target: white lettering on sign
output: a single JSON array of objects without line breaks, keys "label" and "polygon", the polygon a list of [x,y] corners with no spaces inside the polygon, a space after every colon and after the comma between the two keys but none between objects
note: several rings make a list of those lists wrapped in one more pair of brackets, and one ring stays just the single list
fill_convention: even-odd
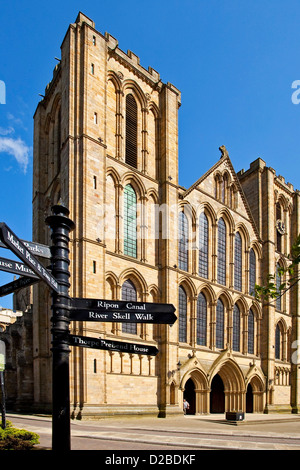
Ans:
[{"label": "white lettering on sign", "polygon": [[134,305],[131,303],[127,303],[126,306],[126,308],[131,309],[142,310],[146,310],[146,308],[145,304],[141,305]]},{"label": "white lettering on sign", "polygon": [[13,234],[11,234],[8,230],[8,239],[12,244],[14,246],[18,249],[18,251],[24,255],[24,251],[22,247],[20,246],[19,241],[16,241],[13,236]]},{"label": "white lettering on sign", "polygon": [[98,301],[97,303],[97,307],[101,307],[107,309],[117,309],[119,308],[119,304],[106,302],[107,301]]},{"label": "white lettering on sign", "polygon": [[102,319],[106,319],[108,316],[108,314],[95,312],[93,311],[89,311],[89,318]]},{"label": "white lettering on sign", "polygon": [[120,320],[130,320],[130,314],[128,313],[113,313],[113,319]]},{"label": "white lettering on sign", "polygon": [[154,318],[152,314],[136,313],[134,314],[137,320],[152,321],[154,320]]}]

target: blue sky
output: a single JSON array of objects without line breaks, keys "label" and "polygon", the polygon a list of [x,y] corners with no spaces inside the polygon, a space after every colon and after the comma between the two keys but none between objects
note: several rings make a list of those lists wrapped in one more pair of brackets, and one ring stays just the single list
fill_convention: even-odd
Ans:
[{"label": "blue sky", "polygon": [[[295,93],[296,103],[300,94],[291,85],[300,78],[300,2],[296,0],[190,0],[180,1],[108,0],[94,1],[12,1],[1,3],[0,55],[0,79],[5,85],[5,104],[0,90],[0,179],[1,186],[0,217],[21,239],[32,240],[31,229],[33,118],[36,107],[57,63],[54,57],[60,57],[60,46],[69,24],[75,21],[79,10],[94,20],[97,30],[103,33],[108,32],[118,39],[120,48],[125,51],[131,50],[140,57],[140,62],[146,69],[149,65],[160,73],[162,81],[172,83],[182,92],[182,103],[179,113],[179,183],[188,188],[220,158],[219,145],[226,146],[236,171],[247,169],[252,161],[259,157],[272,167],[297,189],[300,189],[299,174],[300,167],[299,156],[300,104],[292,103],[292,94]],[[12,275],[0,271],[0,285],[12,280]],[[11,297],[0,297],[0,306],[11,308]],[[0,249],[0,257],[15,258],[9,251]]]}]

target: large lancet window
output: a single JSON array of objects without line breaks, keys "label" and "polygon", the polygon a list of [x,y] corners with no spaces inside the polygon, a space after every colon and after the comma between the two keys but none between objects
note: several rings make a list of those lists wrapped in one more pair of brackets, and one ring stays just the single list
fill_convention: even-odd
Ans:
[{"label": "large lancet window", "polygon": [[[130,280],[126,280],[123,284],[122,289],[122,300],[131,301],[137,301],[137,297],[136,290],[134,285]],[[122,331],[127,333],[136,334],[137,332],[137,324],[135,323],[122,323]]]},{"label": "large lancet window", "polygon": [[186,293],[183,287],[179,285],[179,341],[182,342],[186,342],[187,338],[187,298]]},{"label": "large lancet window", "polygon": [[179,241],[178,250],[178,261],[179,269],[181,269],[187,271],[188,269],[188,238],[189,234],[188,225],[188,221],[186,215],[182,212],[179,213],[178,228],[178,243]]},{"label": "large lancet window", "polygon": [[256,258],[255,253],[253,249],[251,249],[249,255],[249,293],[250,295],[254,295],[255,291],[256,277]]},{"label": "large lancet window", "polygon": [[137,256],[137,200],[135,191],[131,185],[126,185],[124,189],[124,254],[136,258]]},{"label": "large lancet window", "polygon": [[219,283],[225,285],[226,283],[226,226],[224,220],[221,218],[218,223],[218,260],[217,275],[217,279]]},{"label": "large lancet window", "polygon": [[254,315],[252,310],[250,309],[248,316],[248,353],[250,354],[254,354]]},{"label": "large lancet window", "polygon": [[[282,250],[282,234],[279,230],[279,228],[277,225],[277,229],[276,233],[277,237],[276,244],[277,251],[281,252]],[[280,203],[277,203],[276,206],[276,223],[279,224],[281,223],[282,216],[282,212]]]},{"label": "large lancet window", "polygon": [[234,262],[234,285],[235,289],[241,291],[242,289],[242,241],[241,237],[239,233],[236,233],[235,237],[235,241]]},{"label": "large lancet window", "polygon": [[240,310],[237,304],[234,305],[233,314],[233,339],[232,346],[234,351],[240,351]]},{"label": "large lancet window", "polygon": [[205,278],[208,278],[208,221],[207,217],[203,211],[199,218],[199,275]]},{"label": "large lancet window", "polygon": [[279,324],[277,324],[275,332],[275,358],[277,359],[281,359],[281,332]]},{"label": "large lancet window", "polygon": [[207,321],[207,302],[205,297],[203,293],[200,293],[197,300],[197,344],[199,345],[206,346],[206,341]]},{"label": "large lancet window", "polygon": [[131,93],[126,96],[126,133],[125,156],[125,162],[131,166],[137,169],[137,104],[135,98]]},{"label": "large lancet window", "polygon": [[[276,286],[277,292],[280,292],[281,280],[281,276],[279,271],[280,267],[280,266],[278,263],[276,266]],[[282,301],[281,293],[276,299],[276,308],[277,310],[281,310],[282,306]]]},{"label": "large lancet window", "polygon": [[217,303],[216,312],[216,347],[222,349],[224,348],[224,306],[223,302],[219,299]]}]

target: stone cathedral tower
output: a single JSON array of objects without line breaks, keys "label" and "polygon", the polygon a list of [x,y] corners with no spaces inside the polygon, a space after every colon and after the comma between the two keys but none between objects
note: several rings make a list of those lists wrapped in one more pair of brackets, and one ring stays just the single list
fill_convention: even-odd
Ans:
[{"label": "stone cathedral tower", "polygon": [[[226,148],[222,146],[215,164],[188,189],[178,184],[178,110],[180,106],[180,91],[170,83],[163,83],[155,69],[142,67],[138,58],[132,51],[122,52],[115,37],[97,32],[93,21],[80,12],[75,23],[70,25],[61,46],[61,59],[35,112],[34,123],[33,240],[45,244],[51,244],[45,221],[52,205],[62,201],[68,208],[77,228],[71,233],[70,248],[71,296],[79,298],[118,299],[175,304],[177,320],[173,326],[117,323],[71,322],[72,333],[115,340],[156,346],[160,352],[156,357],[71,347],[70,358],[71,414],[75,418],[138,413],[165,417],[181,413],[184,396],[191,404],[189,413],[198,414],[244,411],[248,413],[277,412],[300,412],[299,364],[292,360],[293,346],[299,339],[299,285],[273,305],[263,305],[253,297],[254,284],[262,282],[267,273],[275,273],[277,265],[287,266],[290,247],[300,230],[299,193],[261,159],[255,160],[247,171],[235,172]],[[28,310],[8,340],[7,330],[9,395],[19,409],[51,411],[51,299],[48,289],[40,283],[16,296],[16,307]],[[21,349],[25,352],[20,357],[14,352]]]},{"label": "stone cathedral tower", "polygon": [[[126,53],[119,49],[117,40],[108,34],[103,35],[96,31],[93,22],[80,12],[75,23],[70,25],[61,47],[61,62],[55,69],[53,79],[46,89],[46,96],[38,106],[35,116],[34,186],[33,190],[34,238],[48,242],[43,220],[52,205],[61,199],[70,209],[70,215],[76,223],[71,242],[71,297],[117,299],[128,296],[139,301],[171,302],[177,296],[175,272],[169,269],[178,263],[172,237],[159,238],[154,213],[155,205],[175,206],[177,202],[178,149],[177,144],[177,115],[180,104],[180,93],[171,83],[163,84],[156,70],[142,68],[137,56],[131,50]],[[104,407],[108,409],[137,406],[136,396],[142,397],[141,406],[146,412],[164,408],[169,401],[165,378],[170,356],[177,353],[167,350],[166,345],[169,341],[169,326],[85,324],[73,324],[75,332],[91,336],[137,338],[142,342],[160,345],[159,358],[71,350],[74,414],[92,413]],[[50,370],[50,335],[41,335],[41,331],[49,330],[49,314],[42,307],[46,294],[40,285],[35,291],[34,314],[35,337],[39,343],[35,359],[35,369],[42,384],[48,383]],[[41,387],[39,401],[50,403],[49,387]],[[132,211],[137,213],[137,220],[132,220]],[[174,279],[174,290],[167,288]],[[167,220],[173,228],[175,222]]]}]

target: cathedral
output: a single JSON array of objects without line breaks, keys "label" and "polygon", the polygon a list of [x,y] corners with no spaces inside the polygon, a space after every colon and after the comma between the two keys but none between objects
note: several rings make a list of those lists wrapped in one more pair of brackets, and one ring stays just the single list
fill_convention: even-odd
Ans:
[{"label": "cathedral", "polygon": [[[173,325],[114,322],[71,321],[71,334],[156,346],[159,352],[156,356],[82,348],[70,347],[70,386],[71,416],[75,419],[134,414],[165,417],[183,414],[183,399],[189,401],[189,414],[224,413],[228,411],[251,413],[299,412],[300,393],[299,368],[293,354],[299,335],[300,285],[296,286],[274,302],[262,303],[254,297],[254,285],[263,283],[268,273],[275,274],[278,266],[287,267],[292,243],[300,232],[300,194],[259,157],[247,168],[236,173],[223,142],[216,144],[216,163],[188,189],[178,183],[178,116],[182,93],[172,84],[162,82],[156,69],[142,67],[139,57],[129,50],[125,53],[118,46],[118,41],[109,34],[97,31],[93,21],[80,12],[75,22],[69,26],[61,46],[61,58],[34,114],[33,211],[33,241],[51,246],[50,233],[45,221],[53,205],[61,202],[67,207],[76,226],[70,235],[70,297],[174,304],[177,320]],[[41,282],[15,294],[15,307],[24,311],[24,316],[0,335],[7,342],[7,364],[8,402],[17,409],[51,412],[51,294],[46,285]],[[26,346],[26,357],[20,353]]]}]

